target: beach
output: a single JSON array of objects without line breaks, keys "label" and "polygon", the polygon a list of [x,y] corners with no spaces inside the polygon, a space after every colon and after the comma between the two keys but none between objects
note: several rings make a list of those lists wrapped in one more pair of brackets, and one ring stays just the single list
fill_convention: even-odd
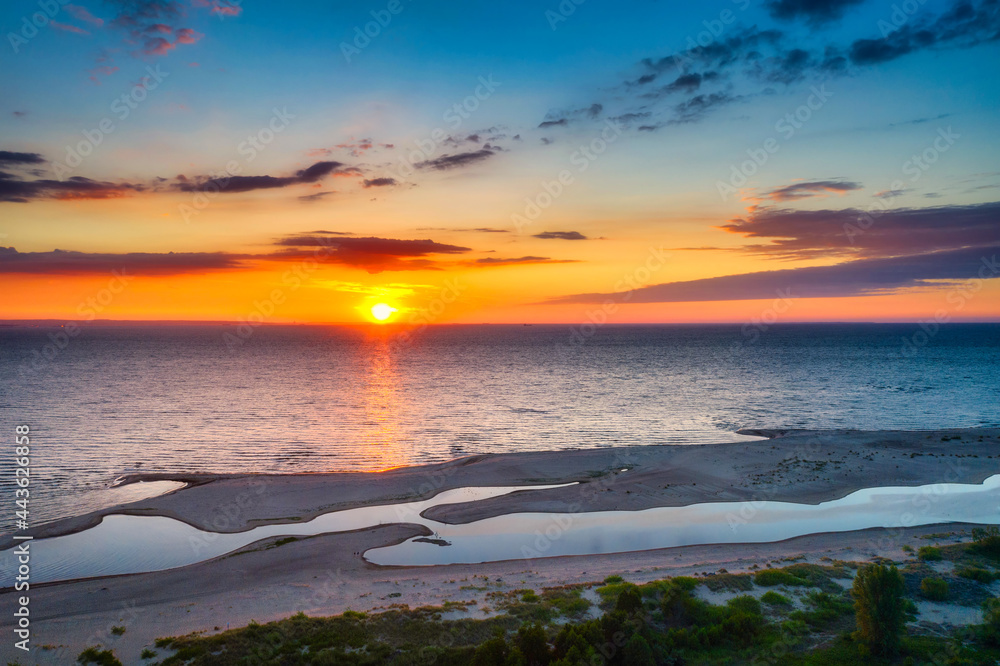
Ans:
[{"label": "beach", "polygon": [[[427,516],[443,523],[464,523],[515,512],[580,512],[641,509],[727,501],[746,502],[750,521],[754,501],[769,500],[814,504],[840,498],[862,488],[947,483],[979,483],[1000,471],[1000,428],[927,431],[752,431],[759,441],[710,445],[656,446],[474,456],[440,464],[366,473],[274,475],[169,475],[189,486],[164,495],[37,527],[33,532],[35,539],[87,529],[107,514],[162,515],[215,532],[235,532],[266,524],[297,523],[331,511],[429,498],[444,490],[470,486],[571,485],[431,508]],[[387,524],[347,533],[301,537],[290,542],[272,538],[206,562],[167,571],[31,586],[33,645],[51,647],[31,654],[36,663],[62,663],[55,655],[73,655],[93,643],[112,646],[125,663],[138,662],[138,653],[159,637],[217,631],[301,613],[326,616],[349,610],[366,611],[402,603],[410,607],[476,601],[463,611],[470,617],[485,617],[488,590],[547,587],[600,581],[613,574],[637,583],[675,575],[746,571],[790,559],[809,562],[839,560],[867,562],[874,557],[904,560],[903,546],[918,547],[931,534],[942,544],[967,540],[971,525],[949,524],[836,533],[819,533],[775,543],[689,546],[636,552],[427,567],[379,567],[363,560],[363,552],[430,532],[417,525]],[[955,622],[963,613],[938,610],[939,616]],[[125,482],[163,480],[160,475],[141,475]],[[0,649],[5,658],[19,657],[8,643]],[[0,625],[9,633],[12,619],[5,617]],[[124,634],[111,635],[110,628],[125,626]],[[968,623],[978,622],[976,611],[968,612]]]}]

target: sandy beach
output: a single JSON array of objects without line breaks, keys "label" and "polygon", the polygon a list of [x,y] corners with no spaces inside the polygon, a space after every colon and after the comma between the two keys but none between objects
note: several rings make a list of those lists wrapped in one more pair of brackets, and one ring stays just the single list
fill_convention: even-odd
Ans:
[{"label": "sandy beach", "polygon": [[[475,456],[441,464],[368,473],[281,475],[144,475],[129,480],[185,480],[190,486],[165,495],[41,526],[34,531],[35,539],[82,530],[111,513],[170,516],[206,530],[232,533],[264,524],[300,522],[330,511],[432,497],[442,490],[467,486],[535,485],[580,482],[574,486],[504,496],[479,502],[435,507],[427,515],[440,522],[461,523],[513,512],[631,510],[707,502],[773,500],[816,504],[874,486],[914,486],[940,482],[977,483],[1000,471],[1000,428],[934,431],[751,431],[762,439],[735,444],[641,447]],[[40,647],[27,660],[8,643],[0,647],[0,655],[27,663],[68,663],[88,644],[110,645],[125,663],[139,663],[138,653],[157,637],[219,630],[282,618],[300,611],[317,616],[403,604],[413,607],[471,600],[467,616],[484,617],[489,590],[595,582],[615,573],[637,583],[673,575],[746,571],[793,557],[816,563],[824,558],[863,561],[876,557],[905,560],[904,547],[930,543],[922,537],[933,533],[941,544],[967,539],[970,526],[960,524],[811,535],[776,543],[695,546],[627,553],[429,567],[377,567],[363,560],[361,552],[427,532],[417,525],[392,524],[346,533],[301,538],[275,547],[275,538],[206,562],[169,571],[31,586],[33,644]],[[972,623],[976,612],[934,610],[940,623]],[[113,626],[127,627],[120,637],[109,634]],[[9,634],[12,620],[5,616],[0,625]]]}]

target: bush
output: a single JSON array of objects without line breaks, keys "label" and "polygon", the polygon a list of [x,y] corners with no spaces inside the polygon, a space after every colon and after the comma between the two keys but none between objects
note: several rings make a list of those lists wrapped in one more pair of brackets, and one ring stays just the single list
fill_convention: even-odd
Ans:
[{"label": "bush", "polygon": [[941,551],[939,548],[931,546],[923,546],[918,549],[918,559],[922,561],[939,561],[943,559]]},{"label": "bush", "polygon": [[948,598],[948,583],[943,578],[935,577],[927,577],[922,580],[920,587],[922,595],[929,600],[942,601]]},{"label": "bush", "polygon": [[768,587],[779,585],[802,586],[808,582],[782,569],[765,569],[756,573],[754,579],[758,585]]},{"label": "bush", "polygon": [[111,650],[106,650],[100,651],[98,646],[86,648],[78,657],[76,661],[80,664],[85,666],[91,664],[95,664],[99,666],[123,666],[122,662],[116,658]]},{"label": "bush", "polygon": [[993,573],[985,569],[977,567],[966,566],[961,568],[956,571],[956,575],[982,583],[988,584],[994,580],[995,576]]},{"label": "bush", "polygon": [[1000,647],[1000,599],[994,598],[983,603],[984,621],[980,631],[980,637],[988,644],[998,647]]},{"label": "bush", "polygon": [[791,600],[787,597],[774,591],[768,591],[761,597],[761,601],[766,604],[773,606],[782,606],[787,607],[792,605]]},{"label": "bush", "polygon": [[143,659],[151,659],[156,657],[156,653],[152,650],[148,648],[144,648],[140,656]]},{"label": "bush", "polygon": [[854,637],[868,647],[871,653],[878,655],[892,655],[899,651],[900,643],[900,636],[904,628],[906,617],[906,609],[904,597],[905,586],[903,578],[896,567],[879,564],[868,564],[861,568],[856,575],[852,589],[854,600],[857,628]]},{"label": "bush", "polygon": [[995,526],[987,528],[974,528],[971,533],[974,540],[972,549],[984,555],[995,558],[1000,558],[1000,528]]}]

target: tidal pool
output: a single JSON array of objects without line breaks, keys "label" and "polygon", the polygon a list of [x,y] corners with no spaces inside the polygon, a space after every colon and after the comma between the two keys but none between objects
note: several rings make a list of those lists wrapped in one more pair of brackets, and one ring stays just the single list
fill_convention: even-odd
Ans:
[{"label": "tidal pool", "polygon": [[[422,566],[634,551],[698,544],[772,542],[809,534],[954,522],[1000,524],[1000,475],[991,476],[982,484],[941,483],[914,487],[891,487],[863,489],[836,500],[813,505],[771,501],[710,503],[632,511],[614,511],[579,513],[516,513],[455,525],[430,520],[420,515],[432,506],[482,500],[512,493],[542,490],[561,486],[482,487],[447,490],[426,501],[366,507],[327,513],[305,523],[261,526],[241,533],[210,533],[167,517],[107,515],[99,526],[78,533],[31,542],[31,582],[47,582],[67,579],[162,570],[207,560],[269,537],[314,535],[359,529],[389,523],[422,524],[434,532],[433,537],[416,537],[400,544],[367,550],[363,557],[377,565]],[[0,585],[11,586],[16,565],[12,550],[5,550]]]}]

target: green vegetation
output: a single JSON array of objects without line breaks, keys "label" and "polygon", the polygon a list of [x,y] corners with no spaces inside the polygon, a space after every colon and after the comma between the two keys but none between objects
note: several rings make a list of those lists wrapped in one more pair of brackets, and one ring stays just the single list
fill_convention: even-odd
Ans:
[{"label": "green vegetation", "polygon": [[957,568],[955,574],[960,577],[965,578],[986,584],[990,583],[998,577],[993,573],[981,567],[969,566]]},{"label": "green vegetation", "polygon": [[764,603],[772,606],[789,607],[793,604],[788,597],[774,591],[769,591],[762,595],[761,600]]},{"label": "green vegetation", "polygon": [[853,637],[865,645],[872,654],[883,656],[891,656],[898,653],[906,618],[904,598],[905,588],[903,578],[896,567],[879,564],[870,564],[859,570],[854,581],[851,594],[854,598],[857,629]]},{"label": "green vegetation", "polygon": [[143,659],[150,659],[155,658],[156,654],[154,651],[148,648],[144,648],[140,656]]},{"label": "green vegetation", "polygon": [[86,648],[77,658],[77,663],[85,666],[90,664],[94,664],[100,666],[123,666],[122,662],[116,658],[111,650],[99,650],[98,646]]},{"label": "green vegetation", "polygon": [[994,526],[986,528],[975,528],[971,531],[974,542],[972,546],[972,550],[978,553],[994,559],[1000,559],[1000,528]]},{"label": "green vegetation", "polygon": [[942,553],[940,548],[932,546],[923,546],[918,549],[918,559],[922,561],[939,561],[943,559]]},{"label": "green vegetation", "polygon": [[922,579],[920,587],[921,593],[926,599],[937,601],[942,601],[947,599],[949,590],[947,581],[939,577],[930,577]]},{"label": "green vegetation", "polygon": [[744,587],[740,573],[731,578],[724,572],[703,578],[677,577],[636,585],[611,576],[598,589],[603,615],[589,618],[590,603],[582,596],[587,585],[571,585],[540,590],[491,588],[487,593],[490,606],[502,614],[484,619],[442,619],[446,609],[471,606],[473,602],[451,602],[444,607],[395,608],[384,612],[348,612],[336,617],[312,618],[300,614],[278,622],[257,624],[217,634],[158,639],[155,645],[175,651],[160,664],[200,666],[342,664],[361,666],[414,664],[500,666],[658,665],[722,666],[730,663],[817,666],[840,664],[994,664],[1000,657],[1000,601],[993,600],[984,605],[986,624],[947,636],[907,636],[904,623],[912,603],[904,597],[903,578],[893,565],[864,564],[850,592],[833,580],[845,576],[849,563],[837,562],[833,567],[799,563],[780,569],[768,569],[765,581],[777,580],[801,590],[802,607],[796,608],[790,597],[768,589],[759,600],[745,593],[717,606],[698,597],[698,588],[720,578],[726,587]]},{"label": "green vegetation", "polygon": [[114,635],[119,636],[123,635],[126,631],[126,626],[113,626],[110,632]]}]

